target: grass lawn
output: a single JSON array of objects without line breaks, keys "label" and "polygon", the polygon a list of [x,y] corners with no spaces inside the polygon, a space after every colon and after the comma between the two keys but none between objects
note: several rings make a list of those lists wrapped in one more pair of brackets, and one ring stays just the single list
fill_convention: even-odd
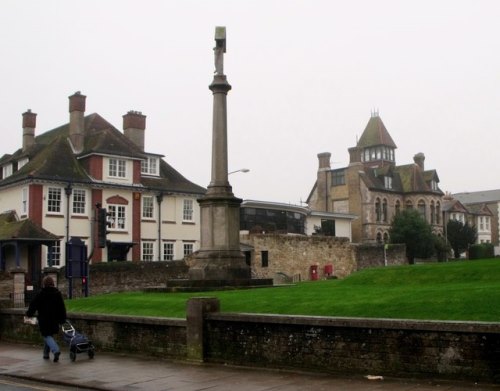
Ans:
[{"label": "grass lawn", "polygon": [[108,294],[66,301],[68,311],[79,312],[184,318],[187,298],[201,296],[218,297],[221,302],[221,310],[225,312],[261,313],[331,316],[450,320],[481,321],[500,322],[500,259],[468,261],[369,269],[355,273],[343,280],[330,280],[303,282],[296,285],[280,287],[210,292],[184,293],[147,293],[137,292]]}]

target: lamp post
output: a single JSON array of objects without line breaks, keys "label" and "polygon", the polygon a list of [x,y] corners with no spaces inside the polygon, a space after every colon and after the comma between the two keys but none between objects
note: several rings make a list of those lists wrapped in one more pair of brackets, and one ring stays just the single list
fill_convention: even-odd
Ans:
[{"label": "lamp post", "polygon": [[250,170],[246,168],[242,168],[242,169],[235,170],[228,173],[228,175],[233,174],[238,172],[247,173],[250,171]]}]

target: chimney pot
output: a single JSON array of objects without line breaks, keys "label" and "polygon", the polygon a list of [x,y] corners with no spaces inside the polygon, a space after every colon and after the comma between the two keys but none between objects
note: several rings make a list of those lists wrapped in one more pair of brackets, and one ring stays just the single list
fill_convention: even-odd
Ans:
[{"label": "chimney pot", "polygon": [[414,162],[420,167],[422,171],[424,171],[424,167],[425,155],[422,153],[417,153],[414,157]]}]

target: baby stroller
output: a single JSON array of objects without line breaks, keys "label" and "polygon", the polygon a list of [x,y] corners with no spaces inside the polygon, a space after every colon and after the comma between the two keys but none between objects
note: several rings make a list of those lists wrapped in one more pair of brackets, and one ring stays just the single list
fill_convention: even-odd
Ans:
[{"label": "baby stroller", "polygon": [[78,353],[87,353],[90,360],[93,358],[95,353],[95,349],[91,341],[83,334],[77,333],[74,328],[72,324],[67,320],[62,326],[63,337],[64,341],[68,344],[70,351],[70,357],[71,361],[75,361]]}]

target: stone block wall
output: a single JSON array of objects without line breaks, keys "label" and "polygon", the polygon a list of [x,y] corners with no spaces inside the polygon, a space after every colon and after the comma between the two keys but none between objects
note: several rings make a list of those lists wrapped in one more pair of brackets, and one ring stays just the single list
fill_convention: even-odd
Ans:
[{"label": "stone block wall", "polygon": [[[278,274],[283,273],[290,277],[300,276],[300,280],[311,280],[311,266],[316,266],[319,279],[326,278],[325,266],[333,265],[333,276],[343,278],[356,271],[369,267],[377,267],[384,266],[384,246],[380,244],[353,244],[346,238],[321,236],[283,235],[273,234],[246,234],[240,236],[240,242],[253,248],[251,262],[253,278],[272,278],[277,279]],[[406,264],[405,245],[390,245],[386,252],[388,265]],[[267,252],[268,262],[267,266],[263,266],[263,252]]]},{"label": "stone block wall", "polygon": [[207,332],[211,338],[207,340],[205,360],[214,363],[270,368],[303,370],[344,374],[370,374],[397,377],[435,378],[493,383],[500,383],[500,324],[471,323],[365,319],[274,316],[270,315],[252,316],[219,313],[208,315]]},{"label": "stone block wall", "polygon": [[[253,367],[359,375],[369,374],[395,377],[460,380],[483,383],[500,383],[500,323],[474,322],[449,322],[323,317],[241,314],[219,312],[220,305],[215,298],[197,298],[194,307],[188,303],[188,319],[178,319],[87,314],[67,314],[76,329],[89,337],[97,348],[97,356],[101,350],[168,358],[198,360],[212,363]],[[0,309],[0,341],[6,341],[43,344],[37,326],[23,324],[24,309]],[[63,354],[68,351],[61,340]]]}]

